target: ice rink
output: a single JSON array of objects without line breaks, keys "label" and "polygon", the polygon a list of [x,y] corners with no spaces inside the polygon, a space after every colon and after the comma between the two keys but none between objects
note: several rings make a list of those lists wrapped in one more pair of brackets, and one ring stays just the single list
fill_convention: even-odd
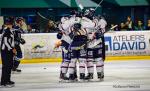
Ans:
[{"label": "ice rink", "polygon": [[[16,83],[15,87],[11,88],[0,88],[0,91],[150,91],[150,61],[144,60],[138,61],[140,60],[136,61],[117,61],[105,62],[105,78],[103,82],[99,82],[95,80],[96,82],[69,83],[59,83],[59,79],[60,63],[50,63],[30,64],[21,64],[20,67],[23,70],[21,74],[12,74],[12,80],[16,82]],[[0,67],[0,73],[1,71],[1,65]],[[95,77],[96,79],[96,75],[95,73]]]}]

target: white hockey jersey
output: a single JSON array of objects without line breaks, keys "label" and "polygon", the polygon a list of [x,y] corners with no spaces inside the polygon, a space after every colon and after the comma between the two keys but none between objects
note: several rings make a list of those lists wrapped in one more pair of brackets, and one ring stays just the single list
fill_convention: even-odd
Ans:
[{"label": "white hockey jersey", "polygon": [[100,19],[98,23],[98,26],[103,34],[104,33],[106,32],[105,28],[106,29],[107,24],[106,20],[102,18],[103,19]]},{"label": "white hockey jersey", "polygon": [[82,27],[87,29],[92,30],[97,26],[98,22],[99,21],[94,21],[89,19],[86,17],[82,17],[81,23]]},{"label": "white hockey jersey", "polygon": [[[99,31],[99,28],[101,32],[104,33],[105,33],[105,27],[107,26],[107,22],[103,19],[101,19],[98,21],[97,19],[93,19],[95,20],[91,20],[96,23],[95,26],[93,26],[87,29],[88,33],[89,31],[88,36],[89,40],[88,43],[88,48],[93,48],[99,44],[101,42],[102,42],[101,38],[99,39],[93,39],[94,37],[94,33],[98,31]],[[89,24],[91,23],[90,21]],[[91,32],[91,30],[92,30],[92,31]],[[90,40],[91,40],[91,41],[90,42]]]}]

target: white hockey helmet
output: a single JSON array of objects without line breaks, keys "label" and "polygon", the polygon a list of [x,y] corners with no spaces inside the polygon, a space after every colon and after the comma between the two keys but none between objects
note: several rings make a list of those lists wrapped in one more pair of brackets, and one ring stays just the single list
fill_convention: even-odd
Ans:
[{"label": "white hockey helmet", "polygon": [[92,8],[88,9],[86,9],[84,13],[84,15],[88,15],[95,12],[96,11]]}]

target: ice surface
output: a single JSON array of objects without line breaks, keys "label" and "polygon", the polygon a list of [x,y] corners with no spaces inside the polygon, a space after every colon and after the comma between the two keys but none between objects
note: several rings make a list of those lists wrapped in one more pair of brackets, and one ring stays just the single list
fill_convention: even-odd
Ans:
[{"label": "ice surface", "polygon": [[[97,82],[99,81],[93,82],[73,83],[59,83],[59,74],[60,68],[59,70],[60,64],[61,63],[50,63],[32,64],[21,64],[20,67],[23,70],[21,74],[12,74],[12,80],[16,82],[16,83],[15,87],[11,88],[0,88],[0,91],[150,91],[150,61],[145,60],[139,61],[140,60],[136,61],[119,61],[105,62],[105,78],[103,82]],[[1,71],[1,64],[0,66],[0,73]],[[96,73],[95,76],[95,80],[97,80],[96,77]]]}]

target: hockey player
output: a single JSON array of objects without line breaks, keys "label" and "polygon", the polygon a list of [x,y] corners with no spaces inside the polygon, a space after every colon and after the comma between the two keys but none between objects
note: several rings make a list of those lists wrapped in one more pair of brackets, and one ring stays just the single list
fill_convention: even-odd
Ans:
[{"label": "hockey player", "polygon": [[97,39],[97,41],[100,40],[102,41],[100,43],[96,43],[98,44],[94,47],[94,52],[97,52],[93,54],[96,54],[94,58],[95,58],[96,66],[97,73],[98,79],[103,80],[104,76],[104,67],[105,53],[105,47],[104,34],[106,31],[105,32],[105,28],[107,24],[108,23],[104,20],[105,19],[100,17],[98,24],[97,31],[95,33],[95,39]]},{"label": "hockey player", "polygon": [[22,45],[25,44],[25,41],[22,37],[21,39],[21,34],[20,30],[16,30],[18,29],[14,30],[15,46],[16,52],[17,52],[15,56],[14,57],[14,61],[12,71],[15,72],[21,72],[21,69],[18,69],[20,63],[20,59],[24,58],[23,57],[22,55],[22,51],[20,45],[21,43]]},{"label": "hockey player", "polygon": [[92,41],[93,39],[93,35],[94,33],[92,32],[95,32],[95,28],[98,24],[98,20],[94,19],[93,20],[94,13],[94,9],[90,8],[91,9],[87,9],[85,12],[83,17],[82,18],[82,22],[81,23],[83,28],[87,30],[88,34],[87,48],[86,51],[87,55],[86,53],[87,57],[86,64],[88,73],[88,77],[87,75],[84,79],[85,80],[93,79],[94,67],[93,61],[93,57],[92,54],[93,56],[93,51],[91,51],[88,45],[89,45],[89,41]]},{"label": "hockey player", "polygon": [[71,31],[70,36],[72,39],[73,40],[71,44],[71,62],[70,62],[68,71],[69,73],[69,78],[72,82],[75,78],[75,77],[73,73],[76,71],[74,70],[76,66],[76,62],[78,59],[79,63],[79,66],[80,80],[84,80],[85,76],[85,69],[86,53],[86,46],[82,47],[81,46],[86,44],[87,40],[87,32],[86,30],[82,28],[80,23],[75,23],[73,27],[72,28],[72,33]]},{"label": "hockey player", "polygon": [[62,58],[63,60],[61,66],[60,77],[61,81],[64,81],[69,80],[67,76],[66,76],[68,69],[69,64],[71,59],[70,49],[69,46],[71,42],[71,40],[68,34],[69,34],[69,28],[68,23],[69,25],[68,21],[69,23],[69,17],[67,16],[63,17],[62,16],[61,23],[59,24],[59,28],[60,32],[58,32],[57,36],[58,40],[59,38],[61,42],[61,46],[60,44],[62,51]]},{"label": "hockey player", "polygon": [[[59,33],[57,34],[57,37],[58,39],[61,39],[60,41],[61,41],[61,45],[60,45],[62,50],[62,59],[63,59],[62,64],[61,64],[61,72],[60,72],[60,78],[61,80],[69,80],[68,77],[66,75],[68,70],[68,65],[69,65],[71,58],[70,58],[70,50],[69,50],[69,44],[67,40],[69,40],[69,39],[67,39],[67,35],[64,35],[65,34]],[[65,37],[66,37],[66,38]],[[69,37],[68,38],[69,38]]]},{"label": "hockey player", "polygon": [[100,16],[98,17],[99,19],[97,30],[95,33],[95,37],[98,41],[100,38],[101,42],[100,43],[96,43],[98,44],[93,48],[96,49],[98,48],[99,51],[96,53],[99,54],[95,57],[96,67],[98,79],[103,80],[104,78],[104,67],[105,53],[105,48],[104,33],[107,31],[105,29],[107,25],[107,23],[105,19],[102,17]]},{"label": "hockey player", "polygon": [[[95,62],[96,66],[96,68],[98,79],[103,80],[104,76],[104,67],[105,53],[105,49],[104,38],[105,28],[107,24],[107,23],[103,18],[99,18],[98,27],[97,25],[96,30],[93,37],[94,39],[92,43],[94,45],[90,47],[92,48],[89,48],[88,52],[88,56],[90,59],[90,56],[93,57],[93,62]],[[89,79],[92,79],[92,74],[87,75],[89,76]],[[90,42],[89,45],[91,45]],[[96,43],[93,43],[94,42]]]},{"label": "hockey player", "polygon": [[[16,52],[17,52],[15,56],[14,55],[13,68],[12,69],[13,73],[16,72],[21,72],[21,69],[18,69],[20,63],[20,59],[23,57],[22,52],[20,45],[21,43],[22,45],[25,44],[25,40],[21,37],[22,30],[19,25],[18,23],[16,26],[13,27],[15,28],[13,32],[14,32],[14,34],[15,46]],[[17,18],[16,20],[17,24],[20,20],[20,18]]]},{"label": "hockey player", "polygon": [[[94,18],[94,9],[89,9],[85,11],[85,15],[84,15],[86,20],[87,20],[86,18],[90,19],[91,21],[92,22],[83,23],[83,26],[88,30],[86,31],[90,30],[91,32],[88,33],[88,44],[87,48],[88,46],[87,51],[87,62],[88,76],[87,76],[84,78],[88,80],[93,79],[94,67],[93,63],[95,60],[97,73],[99,79],[103,78],[103,66],[104,64],[102,60],[103,60],[105,56],[103,55],[105,55],[104,51],[105,53],[104,38],[103,33],[104,33],[106,25],[107,25],[106,21],[100,17],[98,18]],[[94,27],[93,25],[94,22]],[[91,31],[92,30],[94,31]],[[89,42],[90,41],[92,42]]]},{"label": "hockey player", "polygon": [[[67,68],[70,63],[71,58],[70,57],[71,53],[70,55],[70,49],[72,41],[71,36],[69,35],[73,35],[70,33],[72,33],[73,27],[74,24],[79,22],[80,20],[80,18],[79,17],[75,17],[77,16],[77,12],[76,11],[72,11],[74,12],[71,12],[71,16],[67,17],[69,16],[65,17],[62,17],[61,22],[61,24],[59,24],[59,29],[62,31],[58,33],[57,36],[59,36],[61,38],[62,44],[62,51],[63,55],[61,56],[63,56],[63,60],[61,68],[61,76],[59,77],[63,78],[64,77],[66,81],[68,79],[66,78],[68,77],[64,76],[67,72],[68,68]],[[75,66],[73,70],[74,70],[73,75],[74,75],[73,78],[74,76],[74,81],[77,81],[77,75],[76,68],[76,64],[75,62]]]}]

